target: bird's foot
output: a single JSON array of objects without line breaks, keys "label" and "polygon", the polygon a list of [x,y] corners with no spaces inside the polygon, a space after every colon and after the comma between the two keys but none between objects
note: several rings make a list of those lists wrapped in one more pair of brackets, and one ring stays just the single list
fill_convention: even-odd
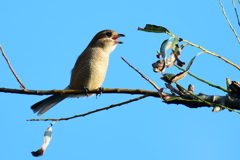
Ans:
[{"label": "bird's foot", "polygon": [[99,98],[104,90],[104,88],[103,87],[99,87],[98,89],[98,93],[96,93],[96,100],[99,94]]},{"label": "bird's foot", "polygon": [[85,94],[88,98],[88,94],[89,90],[87,87],[83,87],[83,89],[85,93]]}]

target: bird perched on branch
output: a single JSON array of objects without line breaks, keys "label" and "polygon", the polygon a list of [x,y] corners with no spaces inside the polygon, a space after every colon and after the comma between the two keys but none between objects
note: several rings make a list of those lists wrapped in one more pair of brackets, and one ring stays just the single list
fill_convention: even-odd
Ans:
[{"label": "bird perched on branch", "polygon": [[[110,53],[114,50],[117,45],[123,43],[117,40],[118,38],[126,36],[123,34],[119,34],[112,30],[104,30],[97,33],[93,38],[86,48],[81,54],[78,58],[72,70],[71,78],[70,83],[65,89],[74,90],[79,90],[84,89],[85,91],[100,88],[105,78],[108,66],[109,57]],[[58,103],[68,97],[82,97],[86,96],[85,94],[73,95],[69,95],[66,94],[62,95],[53,95],[47,98],[42,100],[31,106],[34,113],[38,112],[38,115],[41,115]],[[88,95],[92,96],[93,94]]]}]

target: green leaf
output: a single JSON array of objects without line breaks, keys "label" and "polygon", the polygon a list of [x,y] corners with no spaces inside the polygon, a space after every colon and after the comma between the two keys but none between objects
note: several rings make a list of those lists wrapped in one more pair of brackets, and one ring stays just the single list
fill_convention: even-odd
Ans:
[{"label": "green leaf", "polygon": [[174,52],[177,48],[176,45],[177,45],[179,41],[179,37],[177,37],[173,39],[172,44],[172,49]]},{"label": "green leaf", "polygon": [[182,44],[180,47],[181,50],[187,45],[189,44]]},{"label": "green leaf", "polygon": [[167,40],[163,41],[163,44],[162,42],[160,49],[161,55],[165,60],[167,53],[166,52],[170,47],[168,40],[170,39],[165,39]]},{"label": "green leaf", "polygon": [[180,51],[178,45],[179,44],[176,44],[174,49],[172,50],[175,55],[178,56],[180,55]]},{"label": "green leaf", "polygon": [[172,78],[176,75],[169,73],[165,73],[164,76],[166,76],[168,78]]},{"label": "green leaf", "polygon": [[161,26],[154,25],[148,24],[143,28],[138,27],[138,30],[140,30],[148,32],[160,33],[164,33],[171,32],[169,30]]},{"label": "green leaf", "polygon": [[187,72],[190,68],[192,64],[196,57],[202,53],[203,53],[205,52],[201,52],[197,54],[191,59],[186,68],[186,70]]}]

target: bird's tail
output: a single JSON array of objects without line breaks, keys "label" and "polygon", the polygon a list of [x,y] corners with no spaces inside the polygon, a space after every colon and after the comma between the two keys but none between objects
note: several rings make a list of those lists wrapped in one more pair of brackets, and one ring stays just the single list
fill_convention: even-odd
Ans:
[{"label": "bird's tail", "polygon": [[54,95],[52,96],[51,96],[38,102],[31,106],[31,108],[35,114],[36,113],[38,112],[38,116],[42,115],[43,114],[50,109],[55,105],[60,102],[64,99],[68,97],[65,95]]}]

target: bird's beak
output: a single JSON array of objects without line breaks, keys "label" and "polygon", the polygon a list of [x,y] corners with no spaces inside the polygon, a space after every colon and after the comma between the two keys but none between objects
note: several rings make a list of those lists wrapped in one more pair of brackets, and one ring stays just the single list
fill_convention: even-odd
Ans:
[{"label": "bird's beak", "polygon": [[115,41],[115,43],[119,44],[124,43],[120,41],[116,41],[117,39],[121,37],[125,37],[125,35],[123,34],[117,34],[119,35],[115,35],[111,38]]}]

